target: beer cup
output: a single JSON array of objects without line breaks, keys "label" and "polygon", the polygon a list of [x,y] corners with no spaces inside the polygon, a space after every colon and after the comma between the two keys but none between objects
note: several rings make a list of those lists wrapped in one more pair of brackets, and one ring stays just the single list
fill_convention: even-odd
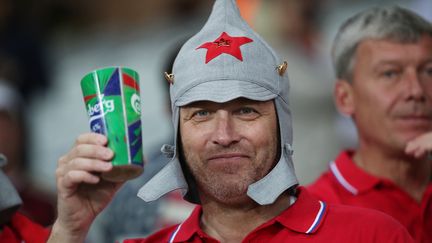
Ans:
[{"label": "beer cup", "polygon": [[90,128],[92,132],[103,134],[108,138],[108,147],[115,153],[112,162],[113,168],[110,172],[102,173],[101,177],[105,180],[119,182],[134,178],[140,175],[143,171],[142,131],[141,126],[141,108],[140,99],[139,76],[137,72],[129,68],[121,67],[108,67],[93,71],[84,76],[81,82],[81,86],[85,104],[88,115]]}]

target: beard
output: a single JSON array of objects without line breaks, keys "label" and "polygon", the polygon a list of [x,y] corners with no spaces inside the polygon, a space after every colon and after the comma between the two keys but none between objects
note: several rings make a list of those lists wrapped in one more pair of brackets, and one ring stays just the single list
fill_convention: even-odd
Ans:
[{"label": "beard", "polygon": [[260,179],[260,176],[255,176],[250,174],[246,175],[241,175],[235,174],[236,169],[231,166],[226,168],[221,168],[221,170],[216,172],[203,171],[198,168],[191,168],[192,173],[197,182],[197,184],[201,192],[215,199],[220,202],[228,202],[234,200],[234,201],[246,196],[247,190],[249,185]]},{"label": "beard", "polygon": [[275,158],[277,158],[275,149],[268,149],[262,154],[257,156],[252,152],[238,146],[234,148],[218,149],[210,151],[209,154],[231,153],[236,152],[242,152],[251,156],[238,163],[228,163],[218,164],[207,161],[192,153],[186,151],[182,151],[183,161],[186,161],[187,170],[190,172],[199,191],[205,198],[209,198],[223,204],[238,204],[251,199],[246,195],[249,185],[261,179],[273,168],[276,163]]}]

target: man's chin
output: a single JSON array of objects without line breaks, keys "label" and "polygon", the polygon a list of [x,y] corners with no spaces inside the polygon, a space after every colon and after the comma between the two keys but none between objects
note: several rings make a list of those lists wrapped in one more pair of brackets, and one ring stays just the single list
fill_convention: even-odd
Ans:
[{"label": "man's chin", "polygon": [[212,180],[211,182],[206,183],[205,187],[207,188],[207,192],[210,196],[215,198],[219,201],[226,202],[235,202],[239,200],[241,201],[248,197],[247,192],[248,186],[252,183],[246,183],[243,181],[239,181],[239,176],[234,176],[237,177],[231,176],[224,176],[216,180]]},{"label": "man's chin", "polygon": [[230,192],[222,194],[220,193],[213,195],[214,199],[220,203],[225,205],[229,205],[231,207],[243,207],[247,204],[251,202],[253,200],[247,195],[246,191],[241,193],[237,192]]}]

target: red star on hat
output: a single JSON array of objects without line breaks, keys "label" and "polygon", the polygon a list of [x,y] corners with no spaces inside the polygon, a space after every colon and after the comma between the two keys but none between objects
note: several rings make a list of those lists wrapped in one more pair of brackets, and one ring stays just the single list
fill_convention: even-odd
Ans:
[{"label": "red star on hat", "polygon": [[229,36],[225,31],[215,41],[211,42],[207,42],[195,49],[205,48],[207,49],[206,58],[206,64],[215,58],[223,53],[229,54],[237,58],[238,60],[243,61],[242,54],[240,48],[241,45],[248,43],[253,42],[253,40],[247,37],[233,37]]}]

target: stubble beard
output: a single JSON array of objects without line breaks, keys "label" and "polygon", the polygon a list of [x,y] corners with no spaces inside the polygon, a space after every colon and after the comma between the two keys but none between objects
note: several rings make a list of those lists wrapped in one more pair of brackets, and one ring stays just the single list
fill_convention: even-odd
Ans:
[{"label": "stubble beard", "polygon": [[227,204],[232,204],[244,202],[244,200],[249,200],[247,196],[247,192],[249,185],[263,178],[273,167],[274,162],[271,167],[267,168],[269,160],[275,161],[275,153],[274,149],[269,149],[262,158],[255,158],[255,161],[251,161],[240,166],[230,165],[223,167],[219,167],[216,171],[209,168],[208,163],[201,161],[195,154],[195,156],[186,152],[184,154],[185,161],[188,161],[187,166],[194,178],[199,189],[200,193],[204,194],[207,198],[211,198],[221,203]]}]

